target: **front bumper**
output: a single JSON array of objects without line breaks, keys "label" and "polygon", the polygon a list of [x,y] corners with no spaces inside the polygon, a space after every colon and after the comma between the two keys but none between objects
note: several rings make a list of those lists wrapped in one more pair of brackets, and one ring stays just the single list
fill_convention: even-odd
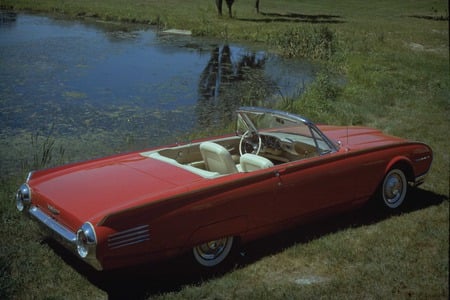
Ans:
[{"label": "front bumper", "polygon": [[[77,233],[73,232],[49,216],[36,206],[31,205],[28,212],[32,219],[37,220],[39,224],[44,229],[46,234],[50,236],[59,242],[65,247],[76,254],[77,254]],[[93,267],[97,270],[103,270],[101,263],[97,260],[95,250],[95,246],[89,250],[89,255],[84,258],[79,257],[87,263]]]},{"label": "front bumper", "polygon": [[414,186],[418,186],[422,184],[423,184],[428,174],[428,172],[415,178],[414,185]]}]

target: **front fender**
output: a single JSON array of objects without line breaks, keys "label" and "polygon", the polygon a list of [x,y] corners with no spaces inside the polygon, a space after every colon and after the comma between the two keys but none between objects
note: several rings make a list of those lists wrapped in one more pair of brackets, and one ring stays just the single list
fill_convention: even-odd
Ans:
[{"label": "front fender", "polygon": [[405,156],[397,156],[390,160],[390,161],[386,166],[385,171],[384,169],[384,174],[387,174],[391,169],[395,167],[399,167],[404,171],[408,181],[414,181],[415,176],[414,174],[413,163],[409,157]]},{"label": "front fender", "polygon": [[386,174],[394,165],[401,164],[407,164],[410,166],[412,166],[412,161],[406,156],[395,156],[395,157],[391,159],[389,163],[386,165],[385,172]]}]

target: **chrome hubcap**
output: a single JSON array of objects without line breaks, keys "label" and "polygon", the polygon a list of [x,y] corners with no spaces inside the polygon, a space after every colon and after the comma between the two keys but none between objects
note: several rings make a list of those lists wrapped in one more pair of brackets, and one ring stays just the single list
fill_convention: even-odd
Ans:
[{"label": "chrome hubcap", "polygon": [[383,195],[383,199],[386,205],[391,208],[395,208],[399,207],[402,203],[404,199],[406,194],[407,184],[405,176],[403,172],[399,169],[395,169],[390,171],[384,181],[382,191]]},{"label": "chrome hubcap", "polygon": [[223,251],[225,247],[227,241],[227,237],[222,239],[208,242],[201,245],[197,247],[198,254],[204,259],[207,260],[212,260],[218,257]]},{"label": "chrome hubcap", "polygon": [[396,174],[392,174],[387,180],[384,191],[386,200],[390,202],[393,202],[397,201],[401,194],[402,188],[402,181],[400,177]]},{"label": "chrome hubcap", "polygon": [[199,264],[205,267],[214,267],[220,264],[224,260],[225,260],[230,253],[233,245],[234,238],[232,237],[228,237],[216,240],[211,241],[200,245],[193,248],[193,253],[194,257]]}]

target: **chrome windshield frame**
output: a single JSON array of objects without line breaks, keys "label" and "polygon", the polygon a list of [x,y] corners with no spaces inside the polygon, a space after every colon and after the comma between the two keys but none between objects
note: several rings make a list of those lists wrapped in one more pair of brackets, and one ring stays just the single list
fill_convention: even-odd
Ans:
[{"label": "chrome windshield frame", "polygon": [[[246,123],[249,129],[253,129],[258,133],[258,128],[250,120],[247,114],[270,114],[289,121],[296,123],[302,123],[309,127],[310,131],[314,130],[320,137],[330,148],[332,152],[336,152],[339,150],[338,146],[321,131],[313,122],[306,118],[302,116],[295,114],[287,112],[276,110],[258,107],[240,107],[236,112],[239,118]],[[236,128],[236,132],[238,132],[238,128]]]}]

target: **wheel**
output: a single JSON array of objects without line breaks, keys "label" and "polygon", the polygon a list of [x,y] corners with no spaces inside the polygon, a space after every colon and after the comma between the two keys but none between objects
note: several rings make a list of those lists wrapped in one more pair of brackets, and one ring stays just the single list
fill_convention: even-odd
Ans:
[{"label": "wheel", "polygon": [[211,241],[197,246],[193,248],[193,254],[196,262],[202,266],[205,267],[211,268],[216,266],[223,262],[229,255],[233,247],[234,237],[227,237],[220,239]]},{"label": "wheel", "polygon": [[408,185],[407,180],[405,174],[403,170],[396,168],[392,168],[386,175],[380,188],[379,194],[379,198],[383,201],[384,207],[390,209],[395,209],[401,206],[406,196],[407,192]]},{"label": "wheel", "polygon": [[250,131],[246,131],[242,136],[239,145],[239,150],[241,155],[242,155],[246,153],[259,154],[262,145],[262,141],[261,137],[258,133],[254,133]]}]

